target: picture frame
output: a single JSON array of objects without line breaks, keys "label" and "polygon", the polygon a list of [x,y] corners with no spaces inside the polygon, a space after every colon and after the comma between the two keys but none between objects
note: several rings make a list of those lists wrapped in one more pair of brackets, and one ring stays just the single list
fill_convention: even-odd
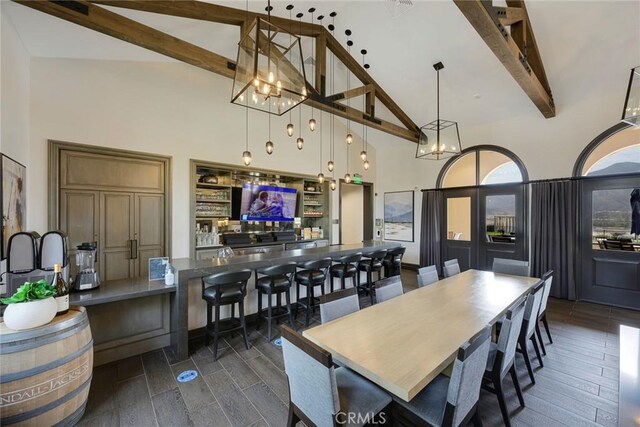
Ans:
[{"label": "picture frame", "polygon": [[149,281],[157,281],[164,280],[165,276],[166,265],[170,262],[168,257],[154,257],[148,259],[149,267],[148,269],[149,273]]},{"label": "picture frame", "polygon": [[384,192],[384,221],[383,236],[384,240],[410,242],[414,242],[414,190],[406,191]]},{"label": "picture frame", "polygon": [[26,166],[20,163],[8,156],[0,154],[1,159],[0,164],[0,197],[2,201],[2,225],[0,233],[0,255],[2,259],[6,258],[9,238],[14,234],[26,230]]}]

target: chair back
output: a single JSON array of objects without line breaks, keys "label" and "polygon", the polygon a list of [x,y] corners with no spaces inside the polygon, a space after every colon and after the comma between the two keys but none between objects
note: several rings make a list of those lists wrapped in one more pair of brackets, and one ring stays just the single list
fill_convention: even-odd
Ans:
[{"label": "chair back", "polygon": [[525,261],[499,258],[494,258],[493,263],[493,267],[492,269],[494,273],[507,274],[512,275],[523,276],[530,277],[529,261]]},{"label": "chair back", "polygon": [[400,246],[400,247],[393,248],[387,251],[386,258],[393,262],[400,261],[401,261],[406,251],[405,247]]},{"label": "chair back", "polygon": [[543,274],[542,279],[544,282],[544,287],[539,313],[539,317],[546,312],[546,309],[552,285],[553,279],[553,270],[550,270]]},{"label": "chair back", "polygon": [[[214,286],[219,288],[219,290],[228,290],[232,291],[236,289],[240,290],[244,296],[246,293],[247,281],[251,278],[252,271],[248,269],[239,270],[228,272],[224,272],[218,273],[208,276],[202,278],[202,293],[208,287]],[[221,292],[216,292],[219,297]]]},{"label": "chair back", "polygon": [[287,263],[256,269],[256,273],[261,275],[273,277],[276,276],[285,276],[289,277],[295,273],[298,265],[294,262]]},{"label": "chair back", "polygon": [[379,251],[375,251],[365,254],[364,257],[368,259],[361,261],[363,262],[367,262],[371,264],[375,263],[376,261],[379,262],[383,261],[385,257],[387,254],[387,250],[377,250]]},{"label": "chair back", "polygon": [[383,302],[401,295],[404,293],[402,284],[400,276],[394,276],[380,280],[375,283],[375,294],[377,303],[381,303]]},{"label": "chair back", "polygon": [[319,302],[321,322],[323,324],[352,313],[356,312],[360,310],[360,304],[356,288],[349,288],[344,290],[338,291],[325,295],[319,296]]},{"label": "chair back", "polygon": [[362,257],[362,253],[358,251],[358,253],[342,256],[334,259],[332,260],[341,264],[351,264],[356,263],[360,261]]},{"label": "chair back", "polygon": [[457,426],[462,424],[465,419],[478,403],[481,385],[489,352],[491,339],[491,328],[488,326],[460,347],[454,364],[447,394],[447,403],[445,410],[443,425]]},{"label": "chair back", "polygon": [[446,277],[450,277],[460,273],[460,268],[457,259],[453,259],[451,260],[445,261],[443,267],[444,276]]},{"label": "chair back", "polygon": [[318,260],[314,260],[303,262],[297,264],[298,267],[307,270],[317,270],[322,271],[326,274],[327,269],[331,266],[332,260],[329,256]]},{"label": "chair back", "polygon": [[543,295],[544,284],[545,282],[541,280],[538,284],[535,285],[532,291],[527,298],[523,320],[523,330],[526,334],[526,338],[529,338],[535,331],[535,326],[538,319],[539,312]]},{"label": "chair back", "polygon": [[423,287],[436,282],[439,280],[437,269],[435,265],[432,265],[424,267],[418,269],[417,280],[418,278],[418,287]]},{"label": "chair back", "polygon": [[340,409],[337,384],[331,354],[322,349],[287,326],[281,326],[282,334],[282,347],[286,374],[288,379],[290,403],[303,413],[310,422],[320,427],[334,427],[334,417]]},{"label": "chair back", "polygon": [[499,364],[498,367],[502,376],[507,372],[511,365],[515,356],[516,348],[523,320],[525,305],[525,298],[523,298],[509,309],[502,323],[497,344],[497,351],[495,363]]}]

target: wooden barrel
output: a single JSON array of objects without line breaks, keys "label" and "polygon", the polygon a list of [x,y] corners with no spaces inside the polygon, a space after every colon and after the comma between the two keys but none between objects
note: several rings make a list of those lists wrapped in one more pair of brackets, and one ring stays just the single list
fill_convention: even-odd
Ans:
[{"label": "wooden barrel", "polygon": [[14,331],[7,328],[4,323],[0,323],[0,425],[42,426],[65,425],[73,425],[78,422],[84,413],[92,377],[93,357],[93,341],[85,307],[72,306],[67,314],[58,316],[50,323],[44,326],[24,331]]}]

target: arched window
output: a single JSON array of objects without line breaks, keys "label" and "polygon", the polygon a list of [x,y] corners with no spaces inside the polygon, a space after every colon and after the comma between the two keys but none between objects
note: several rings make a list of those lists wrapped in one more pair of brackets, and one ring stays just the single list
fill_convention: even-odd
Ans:
[{"label": "arched window", "polygon": [[438,179],[438,188],[448,188],[472,186],[480,186],[498,184],[523,182],[528,180],[527,172],[521,160],[513,153],[501,147],[485,145],[468,148],[463,151],[460,156],[450,159],[443,168]]},{"label": "arched window", "polygon": [[574,175],[579,176],[601,176],[640,173],[640,127],[635,127],[624,124],[620,124],[613,127],[597,137],[582,153],[574,170]]}]

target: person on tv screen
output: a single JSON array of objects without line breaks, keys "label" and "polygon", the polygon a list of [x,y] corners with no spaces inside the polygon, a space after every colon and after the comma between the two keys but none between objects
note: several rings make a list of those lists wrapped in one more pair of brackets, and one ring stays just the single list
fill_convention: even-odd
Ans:
[{"label": "person on tv screen", "polygon": [[262,216],[268,213],[270,207],[268,204],[269,195],[267,191],[261,191],[255,201],[251,205],[249,212],[249,215],[254,216]]},{"label": "person on tv screen", "polygon": [[277,217],[282,217],[283,215],[284,201],[281,193],[276,193],[269,207],[269,212],[270,216]]}]

